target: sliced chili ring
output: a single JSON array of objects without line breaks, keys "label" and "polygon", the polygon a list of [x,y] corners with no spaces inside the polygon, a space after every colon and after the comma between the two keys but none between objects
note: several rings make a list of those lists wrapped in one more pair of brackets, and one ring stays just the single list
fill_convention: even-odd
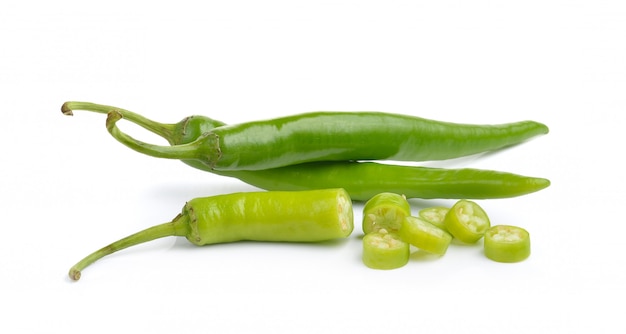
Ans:
[{"label": "sliced chili ring", "polygon": [[402,239],[406,242],[422,250],[435,254],[441,255],[445,254],[450,243],[451,243],[452,237],[449,233],[420,218],[411,216],[405,218],[405,219],[399,233]]},{"label": "sliced chili ring", "polygon": [[490,259],[499,262],[512,263],[522,261],[529,257],[531,248],[530,243],[530,237],[528,232],[524,229],[516,226],[504,225],[498,225],[490,228],[484,235],[484,251],[486,256]]},{"label": "sliced chili ring", "polygon": [[457,239],[466,243],[474,243],[481,239],[486,231],[490,228],[490,222],[489,218],[483,209],[479,205],[472,201],[466,200],[459,200],[448,212],[444,220],[445,226],[448,232]]},{"label": "sliced chili ring", "polygon": [[363,232],[366,234],[384,229],[391,233],[397,232],[400,228],[405,217],[411,215],[411,208],[405,196],[394,193],[380,193],[373,197],[365,203],[363,211],[363,220],[362,224]]},{"label": "sliced chili ring", "polygon": [[363,238],[363,248],[362,261],[367,267],[375,269],[394,269],[402,267],[408,263],[410,255],[410,245],[402,240],[396,235],[382,229],[378,232],[373,232],[366,234]]}]

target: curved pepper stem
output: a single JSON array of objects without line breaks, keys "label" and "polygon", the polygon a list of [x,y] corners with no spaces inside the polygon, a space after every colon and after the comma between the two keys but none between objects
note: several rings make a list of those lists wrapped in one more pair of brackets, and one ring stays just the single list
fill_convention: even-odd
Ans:
[{"label": "curved pepper stem", "polygon": [[188,227],[188,221],[185,216],[179,214],[170,222],[164,223],[159,225],[153,226],[114,242],[92,253],[81,260],[72,267],[68,273],[70,278],[76,281],[80,279],[82,270],[93,263],[102,258],[113,253],[129,247],[157,239],[170,236],[186,236]]},{"label": "curved pepper stem", "polygon": [[167,146],[156,145],[147,143],[136,139],[121,131],[116,124],[119,120],[123,118],[123,114],[116,110],[108,112],[106,123],[106,128],[113,137],[121,143],[130,148],[138,152],[151,156],[161,158],[187,160],[199,159],[204,144],[211,135],[206,133],[202,135],[194,141],[186,144]]},{"label": "curved pepper stem", "polygon": [[112,106],[97,104],[88,102],[68,101],[62,105],[61,110],[64,115],[73,116],[73,110],[83,110],[106,114],[112,111],[116,111],[117,113],[121,114],[124,119],[136,124],[151,132],[160,136],[169,141],[171,140],[175,133],[177,124],[167,124],[154,121],[131,111]]}]

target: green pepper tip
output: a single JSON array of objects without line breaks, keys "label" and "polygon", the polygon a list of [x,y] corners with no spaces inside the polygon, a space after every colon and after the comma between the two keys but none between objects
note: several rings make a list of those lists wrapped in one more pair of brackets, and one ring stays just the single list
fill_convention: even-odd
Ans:
[{"label": "green pepper tip", "polygon": [[537,191],[540,190],[547,188],[551,185],[551,181],[549,179],[543,178],[533,178],[534,183],[537,187]]}]

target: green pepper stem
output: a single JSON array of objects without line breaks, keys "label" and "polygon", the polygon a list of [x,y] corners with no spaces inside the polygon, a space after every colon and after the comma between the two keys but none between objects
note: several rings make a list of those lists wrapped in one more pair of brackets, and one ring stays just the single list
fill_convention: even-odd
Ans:
[{"label": "green pepper stem", "polygon": [[106,114],[112,111],[116,111],[122,115],[124,119],[136,124],[151,132],[152,132],[168,140],[172,138],[175,130],[176,124],[166,124],[154,121],[131,111],[116,107],[88,102],[68,101],[62,105],[61,110],[64,115],[72,116],[74,110],[83,110]]},{"label": "green pepper stem", "polygon": [[206,137],[202,136],[190,143],[170,146],[153,145],[136,139],[126,134],[119,129],[116,124],[119,120],[123,118],[123,114],[116,110],[108,112],[106,123],[107,129],[112,136],[121,143],[130,148],[138,152],[154,157],[172,159],[197,159],[202,145]]},{"label": "green pepper stem", "polygon": [[114,242],[92,253],[81,260],[72,267],[69,272],[69,277],[73,280],[79,280],[81,276],[81,271],[96,261],[106,256],[118,251],[132,246],[168,236],[186,236],[188,227],[186,219],[180,219],[185,216],[179,215],[170,222],[150,227],[141,231]]}]

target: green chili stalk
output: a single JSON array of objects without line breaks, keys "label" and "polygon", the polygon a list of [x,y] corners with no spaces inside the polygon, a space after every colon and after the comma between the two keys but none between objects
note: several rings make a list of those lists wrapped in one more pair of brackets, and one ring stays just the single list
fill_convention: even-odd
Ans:
[{"label": "green chili stalk", "polygon": [[157,239],[170,236],[184,236],[188,233],[185,224],[180,219],[180,214],[171,222],[165,223],[151,227],[114,242],[92,253],[80,261],[71,268],[69,272],[70,278],[74,280],[80,280],[82,270],[96,261],[106,256],[126,248],[143,243]]},{"label": "green chili stalk", "polygon": [[73,110],[88,110],[94,112],[106,114],[112,111],[115,111],[124,117],[125,119],[143,127],[148,130],[165,138],[171,137],[175,135],[175,130],[178,124],[165,124],[153,121],[131,111],[111,106],[98,104],[87,102],[67,102],[63,104],[61,109],[63,114],[69,116],[73,116]]}]

